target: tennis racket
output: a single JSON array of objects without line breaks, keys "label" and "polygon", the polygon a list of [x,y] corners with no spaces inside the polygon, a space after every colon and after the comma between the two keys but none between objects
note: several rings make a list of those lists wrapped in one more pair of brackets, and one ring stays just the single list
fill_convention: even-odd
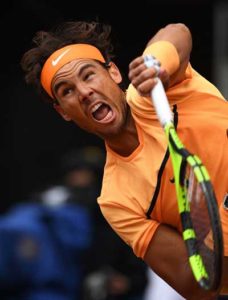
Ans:
[{"label": "tennis racket", "polygon": [[[161,81],[157,76],[157,83],[151,92],[151,98],[159,120],[164,130],[167,137],[170,156],[174,173],[175,185],[178,207],[182,225],[182,234],[187,250],[190,266],[196,280],[203,289],[210,290],[216,290],[220,284],[222,269],[223,247],[222,232],[217,202],[211,181],[207,170],[198,156],[189,152],[185,147],[179,138],[174,125],[172,113]],[[159,74],[160,65],[157,60],[152,56],[146,55],[144,60],[147,67],[154,67]]]}]

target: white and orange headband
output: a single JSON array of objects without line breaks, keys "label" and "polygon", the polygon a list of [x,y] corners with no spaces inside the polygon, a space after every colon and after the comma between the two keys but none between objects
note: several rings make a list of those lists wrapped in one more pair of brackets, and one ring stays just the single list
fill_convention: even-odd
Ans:
[{"label": "white and orange headband", "polygon": [[57,71],[64,65],[75,59],[86,58],[90,59],[94,59],[103,62],[101,63],[105,63],[105,59],[101,53],[96,47],[89,44],[71,44],[73,45],[68,45],[62,48],[57,50],[51,54],[49,58],[45,62],[41,72],[41,83],[46,92],[48,93],[50,97],[54,98],[51,86],[53,78]]}]

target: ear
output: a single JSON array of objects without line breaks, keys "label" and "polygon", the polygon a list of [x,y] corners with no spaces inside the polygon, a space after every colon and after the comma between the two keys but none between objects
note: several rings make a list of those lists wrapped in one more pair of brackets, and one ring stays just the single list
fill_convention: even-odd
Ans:
[{"label": "ear", "polygon": [[108,70],[110,75],[114,81],[118,84],[122,81],[122,76],[120,72],[118,67],[114,64],[116,63],[110,62],[109,64],[109,68]]},{"label": "ear", "polygon": [[71,121],[71,118],[67,115],[59,104],[54,104],[53,106],[56,111],[60,114],[65,121]]}]

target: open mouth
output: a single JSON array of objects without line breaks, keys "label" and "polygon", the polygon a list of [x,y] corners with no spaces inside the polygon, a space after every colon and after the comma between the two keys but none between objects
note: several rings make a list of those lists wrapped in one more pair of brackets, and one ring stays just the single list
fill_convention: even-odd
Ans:
[{"label": "open mouth", "polygon": [[92,111],[92,115],[95,120],[99,122],[104,123],[111,121],[113,119],[114,115],[113,111],[112,111],[110,106],[106,104],[102,103],[97,103],[97,104],[93,106]]}]

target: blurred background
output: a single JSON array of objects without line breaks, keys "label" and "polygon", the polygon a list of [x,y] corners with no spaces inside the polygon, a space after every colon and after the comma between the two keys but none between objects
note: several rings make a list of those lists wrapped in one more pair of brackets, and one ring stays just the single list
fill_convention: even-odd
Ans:
[{"label": "blurred background", "polygon": [[23,53],[31,47],[31,40],[36,30],[47,29],[63,20],[78,20],[82,19],[103,21],[112,25],[116,58],[115,60],[127,75],[128,64],[135,57],[140,54],[149,38],[162,26],[171,22],[185,22],[190,28],[193,35],[193,48],[191,60],[193,66],[210,80],[217,84],[228,98],[228,93],[226,81],[228,77],[228,0],[141,0],[137,3],[132,1],[85,1],[67,0],[63,1],[45,0],[8,0],[5,4],[5,8],[0,10],[1,45],[1,83],[1,142],[2,146],[0,151],[1,183],[0,193],[1,197],[1,211],[7,209],[11,204],[22,200],[30,193],[48,181],[55,180],[57,161],[62,154],[72,147],[82,146],[92,144],[102,148],[104,144],[99,139],[83,132],[75,126],[64,121],[57,115],[55,111],[40,102],[35,93],[25,84],[19,62]]},{"label": "blurred background", "polygon": [[[112,25],[112,33],[116,63],[127,77],[128,65],[132,59],[141,54],[147,42],[157,30],[168,23],[183,22],[190,28],[193,36],[193,47],[191,59],[192,66],[208,79],[217,85],[227,99],[228,97],[228,0],[163,0],[117,1],[35,0],[9,0],[4,4],[6,8],[0,10],[1,45],[1,136],[0,161],[1,178],[0,191],[0,252],[6,244],[12,251],[1,252],[0,269],[0,299],[44,300],[73,299],[72,295],[77,295],[79,286],[81,295],[75,298],[82,300],[111,300],[118,299],[141,300],[147,284],[147,271],[145,267],[110,229],[99,213],[95,200],[99,192],[102,174],[102,168],[105,160],[103,142],[94,136],[83,132],[73,124],[66,122],[50,107],[42,103],[32,89],[25,84],[20,65],[20,60],[24,52],[31,48],[31,40],[37,30],[46,30],[62,21],[81,20],[98,20]],[[19,295],[18,290],[22,291],[21,298],[6,294],[15,287],[15,294]],[[52,287],[55,294],[47,294],[46,287]],[[14,277],[15,267],[21,272]],[[70,292],[64,294],[65,298],[61,296],[64,289]],[[72,282],[70,278],[78,278],[78,282]],[[46,278],[43,271],[45,267],[48,271]],[[54,251],[60,247],[62,251]],[[47,258],[48,252],[52,260]],[[48,246],[42,248],[43,243]]]}]

